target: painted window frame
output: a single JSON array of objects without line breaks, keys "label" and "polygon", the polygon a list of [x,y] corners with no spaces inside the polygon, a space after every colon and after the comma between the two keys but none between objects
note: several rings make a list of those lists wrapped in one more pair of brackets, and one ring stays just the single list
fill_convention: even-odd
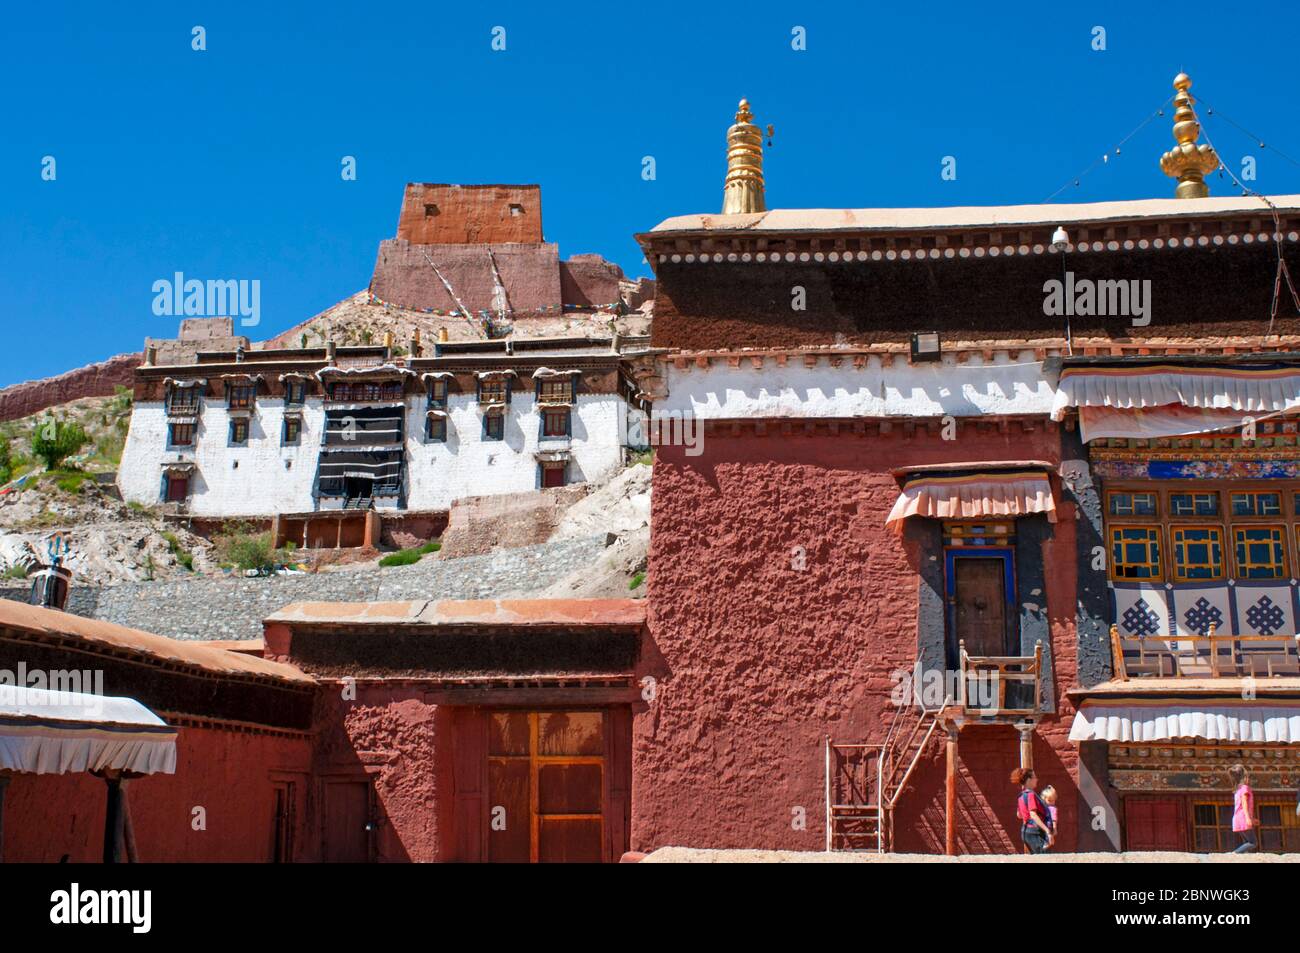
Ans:
[{"label": "painted window frame", "polygon": [[[300,445],[304,429],[304,421],[302,416],[297,414],[288,414],[283,417],[281,436],[281,446],[295,446]],[[291,423],[296,427],[296,432],[292,438],[289,434]]]},{"label": "painted window frame", "polygon": [[[1215,480],[1208,489],[1206,480],[1109,480],[1104,488],[1104,537],[1107,549],[1107,578],[1116,583],[1151,583],[1168,581],[1178,585],[1213,582],[1263,582],[1288,580],[1295,571],[1300,554],[1300,480]],[[1174,527],[1185,526],[1217,526],[1223,529],[1224,573],[1222,579],[1212,580],[1178,578],[1175,558]],[[1156,528],[1162,553],[1160,577],[1117,576],[1113,550],[1113,530],[1139,526]],[[1237,556],[1236,529],[1259,527],[1277,528],[1281,531],[1282,573],[1271,577],[1244,575]],[[1148,492],[1158,494],[1157,513],[1165,514],[1155,519],[1110,516],[1110,494]],[[1282,515],[1234,515],[1232,505],[1233,494],[1272,494],[1277,496]],[[1217,515],[1175,515],[1171,497],[1180,495],[1213,496],[1217,498]]]},{"label": "painted window frame", "polygon": [[[482,413],[482,427],[481,440],[485,442],[502,442],[505,438],[505,426],[506,416],[503,410],[492,410]],[[489,421],[495,421],[499,431],[495,435],[491,432],[493,428]]]},{"label": "painted window frame", "polygon": [[[197,423],[184,423],[168,422],[167,439],[167,450],[192,449],[197,444]],[[176,428],[188,428],[190,440],[184,443],[176,442],[175,437]]]},{"label": "painted window frame", "polygon": [[[1020,656],[1021,622],[1016,593],[1017,589],[1014,527],[1003,542],[995,545],[944,545],[944,594],[945,644],[952,663],[960,665],[956,612],[957,562],[964,558],[997,558],[1003,562],[1003,594],[1006,607],[1007,630],[1004,634],[1005,643],[1009,656]],[[1010,522],[1014,526],[1013,521],[1003,519],[1002,523]]]},{"label": "painted window frame", "polygon": [[[1170,581],[1176,583],[1203,583],[1223,581],[1227,578],[1230,559],[1227,550],[1227,535],[1222,524],[1209,522],[1202,523],[1184,522],[1180,520],[1169,524],[1169,556],[1168,565]],[[1219,559],[1217,573],[1210,577],[1195,577],[1186,575],[1185,567],[1180,567],[1177,533],[1188,530],[1214,531],[1218,534]]]},{"label": "painted window frame", "polygon": [[[1168,546],[1160,524],[1156,522],[1123,522],[1106,525],[1107,565],[1109,578],[1115,582],[1138,583],[1154,583],[1163,582],[1166,574],[1165,565],[1167,560]],[[1118,566],[1124,561],[1116,559],[1115,553],[1116,541],[1115,534],[1127,530],[1143,530],[1153,535],[1148,540],[1148,546],[1153,540],[1156,547],[1154,565],[1156,571],[1150,576],[1118,575]],[[1126,547],[1128,542],[1118,544]],[[1152,565],[1151,561],[1142,565]]]},{"label": "painted window frame", "polygon": [[424,433],[426,442],[437,443],[445,443],[447,439],[447,419],[446,415],[426,414]]},{"label": "painted window frame", "polygon": [[[203,394],[203,385],[196,385],[184,387],[174,384],[168,386],[166,397],[166,414],[178,416],[198,416],[201,412],[201,405]],[[191,400],[178,404],[176,400],[178,395],[193,395]]]},{"label": "painted window frame", "polygon": [[[233,417],[229,420],[228,431],[228,446],[235,447],[243,447],[248,445],[251,434],[251,422],[249,418],[241,416],[239,417]],[[237,429],[242,426],[244,433],[243,440],[236,438]]]},{"label": "painted window frame", "polygon": [[256,402],[256,383],[228,383],[226,390],[226,402],[228,410],[252,410]]},{"label": "painted window frame", "polygon": [[[540,408],[539,419],[539,440],[563,440],[571,437],[572,429],[572,409],[568,407],[543,406]],[[553,433],[548,431],[548,420],[553,415],[559,417],[562,421],[563,426]]]},{"label": "painted window frame", "polygon": [[286,407],[302,407],[305,403],[307,387],[306,380],[299,378],[290,378],[285,381],[285,393],[284,402]]}]

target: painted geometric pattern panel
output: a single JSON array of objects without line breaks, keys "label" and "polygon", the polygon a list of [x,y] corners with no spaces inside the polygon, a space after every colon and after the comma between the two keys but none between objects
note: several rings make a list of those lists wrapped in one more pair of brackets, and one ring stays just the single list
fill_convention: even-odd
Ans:
[{"label": "painted geometric pattern panel", "polygon": [[1127,636],[1149,636],[1169,633],[1170,628],[1168,594],[1163,586],[1124,584],[1114,584],[1115,620],[1121,634]]},{"label": "painted geometric pattern panel", "polygon": [[1213,623],[1217,634],[1230,635],[1234,631],[1231,599],[1232,587],[1222,582],[1206,585],[1175,585],[1171,592],[1172,615],[1176,623],[1176,635],[1207,636]]},{"label": "painted geometric pattern panel", "polygon": [[1175,635],[1180,636],[1205,636],[1213,623],[1217,635],[1295,635],[1300,614],[1300,593],[1296,584],[1284,581],[1263,583],[1152,584],[1112,583],[1115,609],[1114,620],[1121,634],[1127,636]]},{"label": "painted geometric pattern panel", "polygon": [[1235,588],[1239,629],[1241,634],[1269,636],[1278,635],[1292,635],[1296,633],[1296,627],[1292,587],[1285,585],[1256,585],[1238,584]]}]

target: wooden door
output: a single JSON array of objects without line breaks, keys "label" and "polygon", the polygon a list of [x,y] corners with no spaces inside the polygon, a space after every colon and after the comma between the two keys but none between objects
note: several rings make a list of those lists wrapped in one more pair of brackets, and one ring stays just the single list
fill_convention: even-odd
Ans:
[{"label": "wooden door", "polygon": [[371,785],[368,780],[346,780],[342,781],[326,781],[324,785],[324,832],[323,859],[327,862],[360,863],[370,861]]},{"label": "wooden door", "polygon": [[1005,559],[992,557],[966,557],[953,560],[955,577],[954,590],[954,613],[956,641],[964,641],[967,652],[973,656],[1002,656],[1012,654],[1008,641],[1008,617],[1006,563]]},{"label": "wooden door", "polygon": [[606,848],[606,717],[603,711],[500,711],[489,713],[488,766],[488,860],[500,862],[597,862],[608,859]]},{"label": "wooden door", "polygon": [[1124,800],[1124,849],[1131,851],[1187,851],[1187,824],[1184,799],[1180,797],[1165,798],[1128,796]]}]

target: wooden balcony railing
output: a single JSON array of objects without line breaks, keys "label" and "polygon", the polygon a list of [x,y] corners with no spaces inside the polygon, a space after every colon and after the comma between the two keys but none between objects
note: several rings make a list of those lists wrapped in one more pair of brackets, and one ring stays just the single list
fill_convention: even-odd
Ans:
[{"label": "wooden balcony railing", "polygon": [[1218,636],[1212,624],[1206,636],[1121,636],[1117,625],[1111,625],[1112,650],[1116,677],[1122,680],[1144,677],[1187,678],[1300,676],[1300,635],[1261,636],[1257,635]]},{"label": "wooden balcony railing", "polygon": [[1040,713],[1042,697],[1042,642],[1037,642],[1033,656],[970,656],[961,642],[960,649],[959,705],[964,712],[982,717],[1005,716],[1019,717],[1034,716]]}]

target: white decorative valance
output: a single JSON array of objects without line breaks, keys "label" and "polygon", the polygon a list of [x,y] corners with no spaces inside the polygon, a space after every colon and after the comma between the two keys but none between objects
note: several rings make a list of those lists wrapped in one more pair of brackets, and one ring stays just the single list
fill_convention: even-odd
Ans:
[{"label": "white decorative valance", "polygon": [[177,731],[135,699],[39,689],[13,685],[0,685],[0,769],[37,774],[60,774],[114,769],[140,774],[175,773]]},{"label": "white decorative valance", "polygon": [[1239,744],[1300,744],[1300,701],[1241,701],[1215,698],[1202,703],[1173,699],[1099,701],[1085,700],[1074,717],[1069,738],[1072,742],[1099,741],[1134,743],[1173,742],[1190,739]]},{"label": "white decorative valance", "polygon": [[180,379],[167,377],[163,379],[165,385],[178,388],[186,388],[207,386],[207,379],[203,378]]},{"label": "white decorative valance", "polygon": [[426,372],[421,375],[421,380],[426,381],[433,380],[450,379],[455,377],[454,372],[440,371],[434,372]]},{"label": "white decorative valance", "polygon": [[329,377],[340,377],[363,378],[370,377],[385,378],[400,377],[406,375],[414,376],[415,372],[408,368],[398,366],[390,363],[380,365],[343,367],[333,365],[322,368],[316,372],[316,377],[322,381]]},{"label": "white decorative valance", "polygon": [[582,373],[581,369],[558,370],[545,367],[538,367],[533,374],[533,378],[552,378],[573,375],[578,375]]},{"label": "white decorative valance", "polygon": [[1300,367],[1276,364],[1233,367],[1165,364],[1118,367],[1067,367],[1061,374],[1051,412],[1052,419],[1061,420],[1070,407],[1088,408],[1102,407],[1126,410],[1173,406],[1237,412],[1245,415],[1283,412],[1300,406]]},{"label": "white decorative valance", "polygon": [[478,372],[476,376],[480,379],[487,379],[495,377],[513,377],[517,376],[515,370],[491,370]]}]

